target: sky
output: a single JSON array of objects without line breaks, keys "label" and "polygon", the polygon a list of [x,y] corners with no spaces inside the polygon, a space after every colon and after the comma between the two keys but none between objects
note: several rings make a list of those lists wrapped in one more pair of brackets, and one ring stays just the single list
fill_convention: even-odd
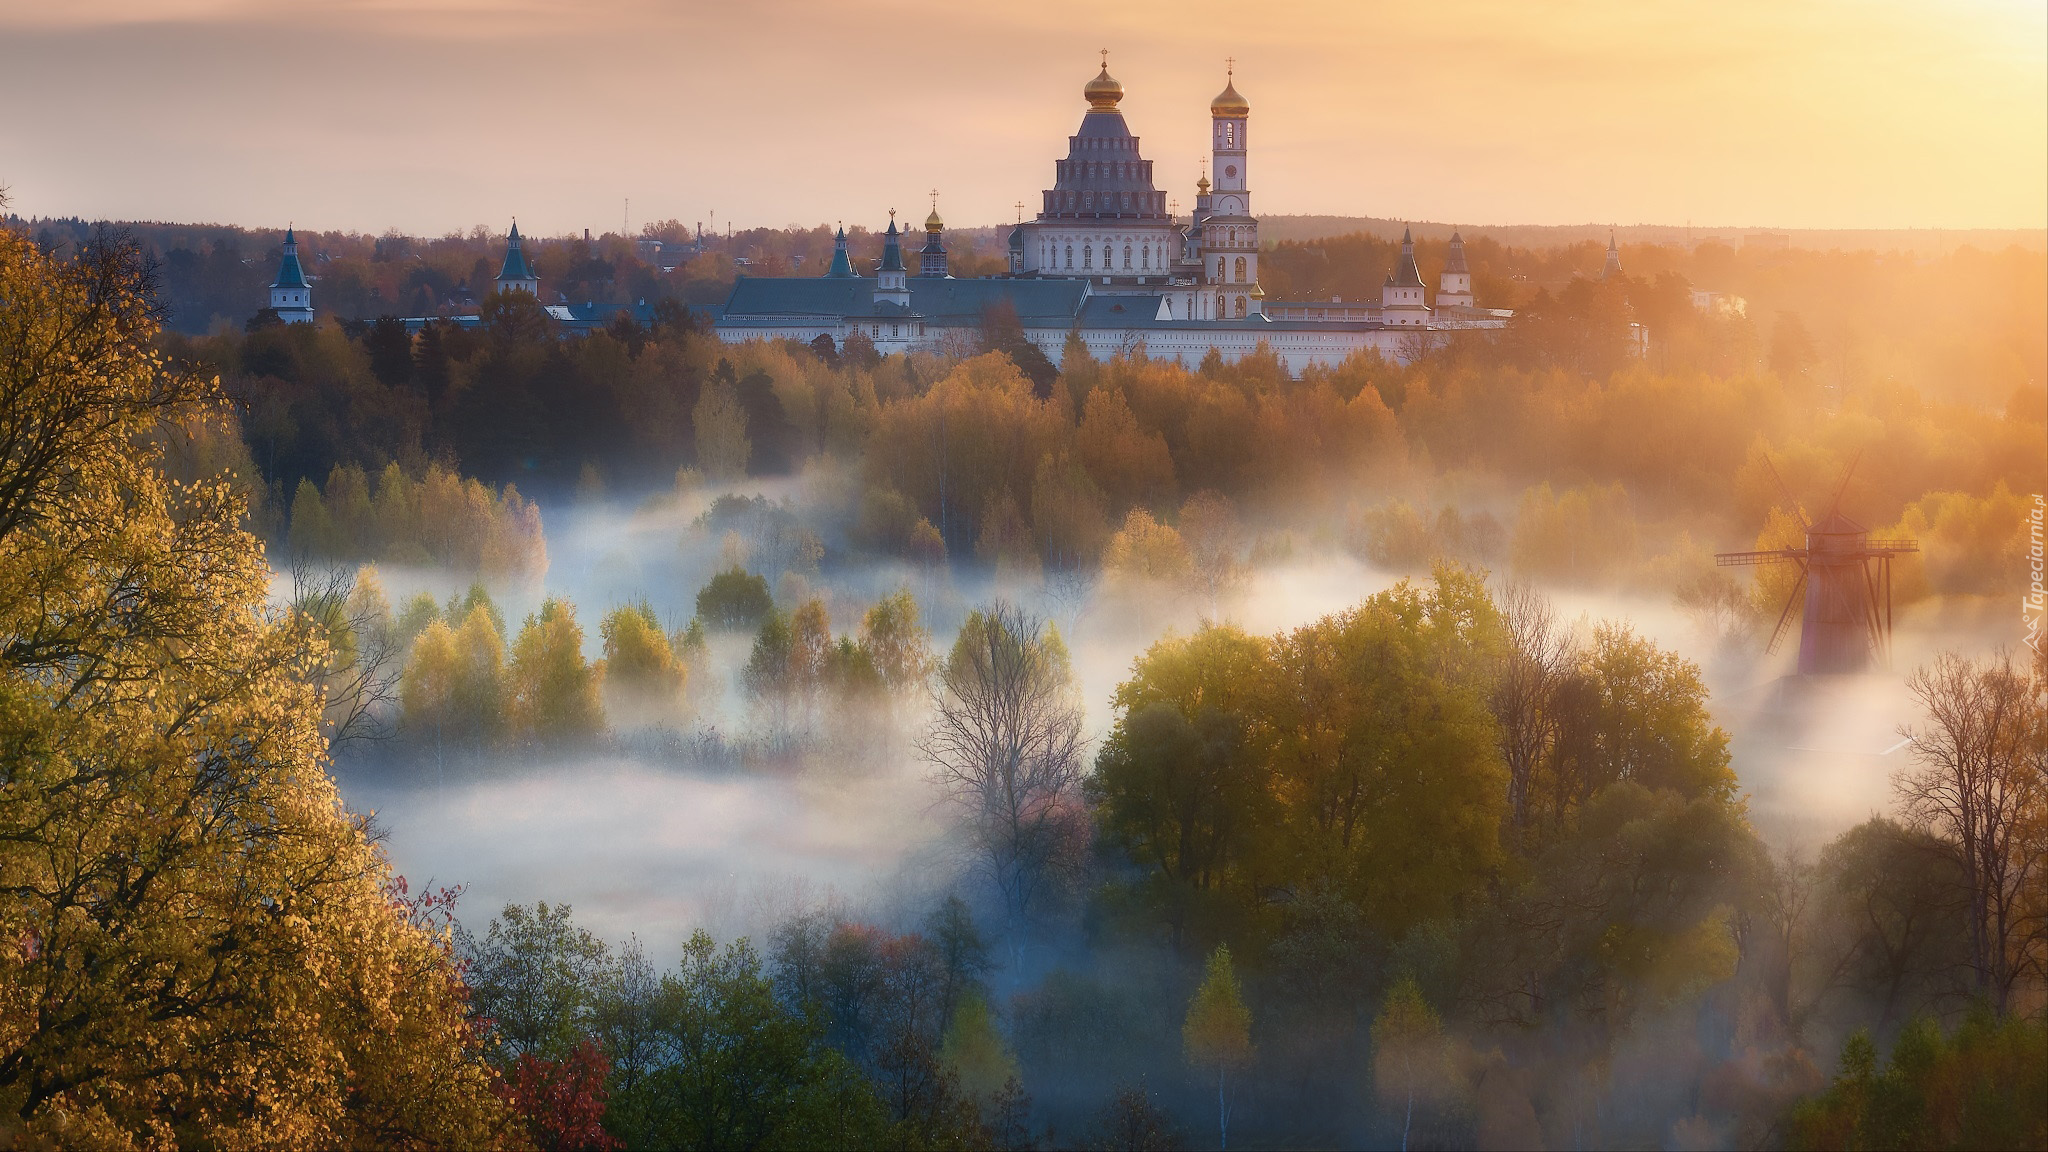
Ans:
[{"label": "sky", "polygon": [[1237,86],[1252,105],[1248,172],[1258,213],[1364,215],[1472,224],[1685,224],[1803,228],[2048,226],[2048,6],[2037,0],[1478,0],[1235,4],[1071,1],[946,5],[920,0],[756,0],[715,5],[667,0],[0,0],[0,179],[17,213],[429,234],[519,222],[530,235],[612,231],[670,218],[725,227],[885,223],[890,207],[921,220],[933,189],[953,225],[998,224],[1035,201],[1079,121],[1102,47],[1158,181],[1186,209],[1207,143],[1207,106],[1234,58]]}]

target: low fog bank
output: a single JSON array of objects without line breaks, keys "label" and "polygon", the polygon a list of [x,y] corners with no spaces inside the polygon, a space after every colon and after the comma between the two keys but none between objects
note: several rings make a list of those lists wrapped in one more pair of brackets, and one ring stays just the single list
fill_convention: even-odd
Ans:
[{"label": "low fog bank", "polygon": [[921,777],[876,771],[853,778],[743,773],[617,753],[576,759],[465,766],[436,773],[432,763],[360,768],[343,776],[344,792],[358,809],[373,810],[396,868],[417,883],[465,886],[460,913],[475,932],[508,903],[571,903],[579,922],[616,944],[634,935],[665,951],[700,927],[720,938],[756,937],[792,914],[828,906],[853,916],[893,919],[898,903],[918,897],[945,871],[942,828],[931,816]]},{"label": "low fog bank", "polygon": [[[894,715],[880,744],[810,748],[797,763],[762,772],[741,764],[760,726],[739,684],[752,636],[712,633],[708,673],[691,686],[693,713],[662,729],[624,734],[605,750],[571,757],[498,751],[452,767],[412,749],[345,755],[336,772],[348,804],[374,814],[395,867],[414,881],[465,885],[462,916],[477,929],[508,902],[570,902],[586,924],[611,940],[677,941],[700,926],[722,939],[759,933],[792,913],[826,905],[874,922],[908,925],[963,879],[925,766],[912,746],[925,714]],[[1086,703],[1086,737],[1096,747],[1113,719],[1111,698],[1137,658],[1163,635],[1220,619],[1260,635],[1282,632],[1343,610],[1417,572],[1377,566],[1330,542],[1283,530],[1258,538],[1273,557],[1251,563],[1223,596],[1108,588],[1102,577],[1001,573],[963,563],[935,571],[849,555],[845,479],[826,469],[783,480],[621,501],[579,501],[546,508],[548,566],[544,576],[492,587],[510,626],[554,596],[578,605],[588,659],[603,654],[596,620],[614,607],[644,600],[670,630],[690,621],[697,592],[713,574],[738,563],[764,573],[784,611],[813,596],[827,605],[835,631],[850,631],[868,605],[902,587],[914,592],[935,652],[945,652],[969,610],[998,598],[1022,605],[1061,631]],[[1616,621],[1699,664],[1758,830],[1776,851],[1806,851],[1892,805],[1891,778],[1908,755],[1898,725],[1916,718],[1903,674],[1945,647],[1986,653],[2003,641],[2002,616],[1980,601],[1922,603],[1900,617],[1891,671],[1821,679],[1795,676],[1796,624],[1773,655],[1755,635],[1718,633],[1667,600],[1626,592],[1540,586],[1576,633]],[[825,561],[807,560],[763,524],[707,524],[715,498],[732,494],[761,498],[816,530]],[[468,583],[443,571],[384,567],[378,574],[394,606],[424,592],[438,599],[461,593]]]}]

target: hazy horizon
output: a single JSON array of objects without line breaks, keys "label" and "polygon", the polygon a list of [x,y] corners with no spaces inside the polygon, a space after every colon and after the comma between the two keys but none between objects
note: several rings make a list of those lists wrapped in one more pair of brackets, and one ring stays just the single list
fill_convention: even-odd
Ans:
[{"label": "hazy horizon", "polygon": [[907,0],[864,15],[804,0],[738,9],[611,0],[568,13],[512,0],[448,0],[423,11],[373,0],[276,11],[239,0],[103,1],[42,8],[0,2],[0,97],[19,110],[0,130],[0,177],[18,214],[278,225],[433,235],[513,218],[535,234],[612,231],[662,219],[762,228],[842,220],[880,227],[889,208],[920,218],[935,187],[948,220],[971,226],[1008,220],[1044,186],[1084,108],[1080,93],[1104,46],[1159,186],[1187,207],[1206,142],[1206,107],[1235,57],[1237,85],[1253,105],[1253,190],[1260,215],[1339,215],[1551,225],[1603,222],[1788,229],[2036,229],[2048,224],[2048,30],[2039,5],[1980,0],[1939,8],[1916,3],[1635,7],[1606,2],[1545,12],[1482,0],[1427,12],[1305,6],[1252,25],[1222,6],[950,12]]}]

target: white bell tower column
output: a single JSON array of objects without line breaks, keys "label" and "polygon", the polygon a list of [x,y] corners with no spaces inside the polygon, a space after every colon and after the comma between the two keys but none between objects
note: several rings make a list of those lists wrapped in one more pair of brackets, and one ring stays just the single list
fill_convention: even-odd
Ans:
[{"label": "white bell tower column", "polygon": [[1248,182],[1248,102],[1234,90],[1234,59],[1228,62],[1226,89],[1212,101],[1212,172],[1214,181],[1210,194],[1211,212],[1201,225],[1205,281],[1210,282],[1218,320],[1260,315],[1263,292],[1259,289],[1257,219],[1251,212]]}]

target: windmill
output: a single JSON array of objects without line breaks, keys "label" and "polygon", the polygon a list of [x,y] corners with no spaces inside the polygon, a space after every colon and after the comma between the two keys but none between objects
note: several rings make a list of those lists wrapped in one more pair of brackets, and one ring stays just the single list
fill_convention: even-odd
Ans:
[{"label": "windmill", "polygon": [[1842,514],[1839,506],[1857,464],[1852,461],[1821,520],[1807,523],[1798,503],[1787,496],[1789,505],[1801,518],[1805,536],[1805,547],[1716,554],[1721,566],[1758,566],[1793,562],[1800,572],[1772,633],[1766,652],[1775,652],[1794,610],[1804,596],[1797,670],[1801,675],[1855,673],[1869,668],[1873,654],[1881,667],[1889,664],[1892,622],[1891,558],[1920,550],[1914,540],[1871,540],[1867,528]]}]

